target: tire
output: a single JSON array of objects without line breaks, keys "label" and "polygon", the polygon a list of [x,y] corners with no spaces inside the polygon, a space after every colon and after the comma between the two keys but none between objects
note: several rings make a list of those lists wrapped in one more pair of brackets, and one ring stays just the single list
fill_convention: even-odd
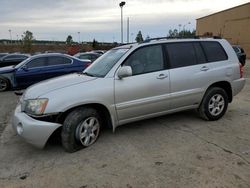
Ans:
[{"label": "tire", "polygon": [[199,113],[201,117],[202,118],[206,120],[213,121],[220,119],[225,113],[227,109],[228,105],[228,96],[224,89],[217,87],[212,87],[214,88],[210,88],[205,94],[198,110]]},{"label": "tire", "polygon": [[0,77],[0,92],[8,90],[10,86],[10,83],[8,79],[3,77]]},{"label": "tire", "polygon": [[65,150],[66,151],[71,153],[81,149],[89,146],[95,143],[99,136],[101,127],[101,119],[99,115],[96,110],[92,108],[81,107],[74,110],[68,114],[63,124],[61,135],[62,140],[62,144]]}]

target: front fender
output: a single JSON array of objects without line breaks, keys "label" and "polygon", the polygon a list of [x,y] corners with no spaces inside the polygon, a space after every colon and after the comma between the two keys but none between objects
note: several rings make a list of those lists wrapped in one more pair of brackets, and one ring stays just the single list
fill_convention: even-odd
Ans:
[{"label": "front fender", "polygon": [[9,80],[10,83],[12,88],[16,87],[15,79],[14,74],[13,72],[9,73],[4,73],[0,75],[0,77],[4,78]]}]

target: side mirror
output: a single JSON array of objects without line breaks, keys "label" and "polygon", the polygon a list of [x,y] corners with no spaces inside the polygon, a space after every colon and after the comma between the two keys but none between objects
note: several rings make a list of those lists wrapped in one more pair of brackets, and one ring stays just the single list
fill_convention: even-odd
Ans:
[{"label": "side mirror", "polygon": [[118,71],[118,74],[117,74],[120,79],[127,77],[132,76],[132,68],[129,66],[125,66],[121,67]]}]

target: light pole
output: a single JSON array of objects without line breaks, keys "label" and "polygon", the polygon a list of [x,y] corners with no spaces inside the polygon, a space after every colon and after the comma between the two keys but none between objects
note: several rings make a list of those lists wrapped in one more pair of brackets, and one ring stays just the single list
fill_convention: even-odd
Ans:
[{"label": "light pole", "polygon": [[[177,25],[179,26],[179,35],[180,35],[180,30],[182,25],[181,24]],[[180,37],[180,36],[179,36],[179,37]]]},{"label": "light pole", "polygon": [[11,29],[8,30],[10,35],[10,41],[12,45],[12,38]]},{"label": "light pole", "polygon": [[80,32],[78,32],[78,41],[80,45]]},{"label": "light pole", "polygon": [[131,33],[131,42],[132,44],[134,39],[133,38],[134,33]]},{"label": "light pole", "polygon": [[[183,36],[184,38],[185,28],[186,24],[184,24],[183,27]],[[192,23],[188,22],[187,25],[191,24]]]},{"label": "light pole", "polygon": [[123,6],[127,3],[123,1],[118,5],[121,7],[121,42],[123,45]]}]

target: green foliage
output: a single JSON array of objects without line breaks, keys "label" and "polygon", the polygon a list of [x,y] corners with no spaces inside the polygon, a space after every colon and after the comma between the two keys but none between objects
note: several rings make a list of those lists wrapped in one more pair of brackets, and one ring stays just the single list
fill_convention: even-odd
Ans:
[{"label": "green foliage", "polygon": [[33,33],[27,30],[27,31],[23,33],[22,37],[23,51],[27,53],[30,53],[32,48],[32,42],[36,39],[33,37]]},{"label": "green foliage", "polygon": [[73,42],[73,37],[70,35],[68,35],[66,40],[66,44],[69,45],[71,45]]},{"label": "green foliage", "polygon": [[141,31],[139,31],[135,39],[137,43],[138,42],[139,43],[144,41]]},{"label": "green foliage", "polygon": [[167,37],[174,38],[191,38],[195,37],[196,33],[196,30],[191,31],[189,30],[183,30],[179,32],[178,31],[177,29],[172,30],[170,29],[168,33]]},{"label": "green foliage", "polygon": [[93,49],[97,49],[98,47],[98,41],[97,41],[94,39],[93,38],[92,47]]},{"label": "green foliage", "polygon": [[172,38],[176,38],[179,37],[179,34],[177,29],[171,30],[170,28],[168,35],[168,37]]}]

